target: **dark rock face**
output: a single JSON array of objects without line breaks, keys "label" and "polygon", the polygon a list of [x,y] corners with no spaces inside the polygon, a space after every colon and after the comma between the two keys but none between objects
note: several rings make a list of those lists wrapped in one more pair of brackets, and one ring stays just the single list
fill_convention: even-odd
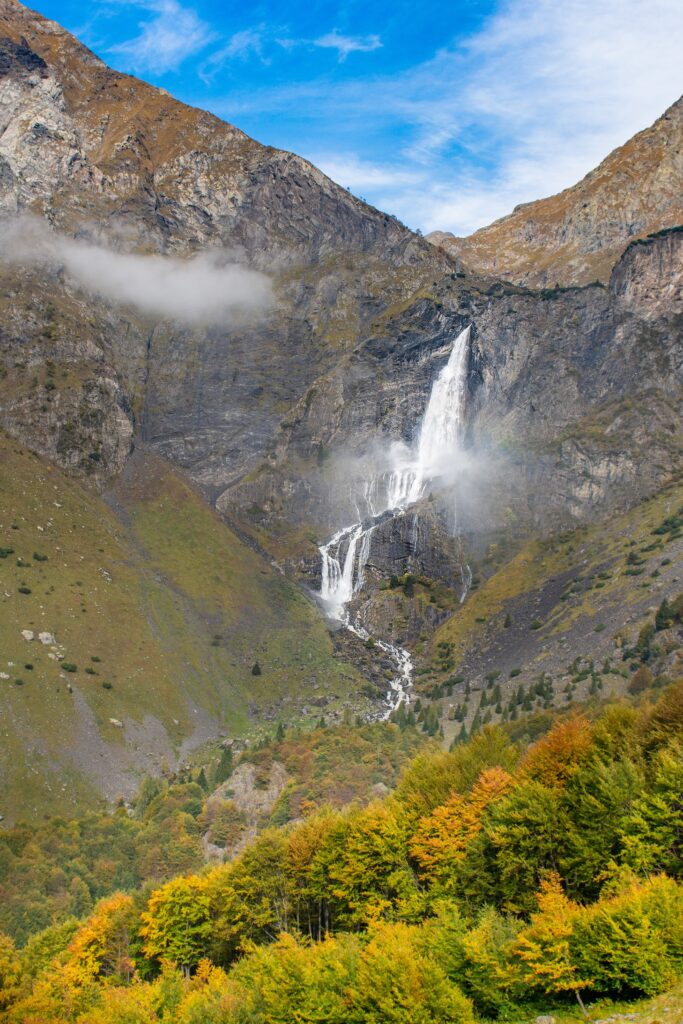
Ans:
[{"label": "dark rock face", "polygon": [[[352,350],[375,317],[393,303],[404,301],[419,283],[440,276],[450,261],[389,216],[368,207],[297,156],[264,147],[218,119],[178,103],[160,91],[111,71],[64,31],[11,0],[1,0],[0,32],[5,34],[2,94],[4,132],[0,141],[0,214],[41,213],[57,231],[119,251],[141,251],[186,257],[212,246],[224,249],[237,262],[266,271],[274,281],[275,306],[257,322],[193,327],[138,314],[82,292],[61,272],[48,272],[35,292],[32,272],[0,267],[2,320],[11,324],[0,353],[8,372],[29,377],[48,359],[78,367],[78,377],[89,377],[94,367],[123,391],[128,422],[116,428],[113,406],[96,441],[105,450],[105,431],[120,430],[116,452],[129,448],[131,435],[186,468],[213,495],[258,467],[290,409],[305,398],[314,380],[333,369],[342,353]],[[13,432],[21,418],[14,387],[0,394],[1,421]],[[70,469],[80,461],[47,446],[37,430],[33,445]],[[99,480],[121,470],[120,455],[97,466]],[[51,428],[58,433],[65,422],[57,413],[67,404],[51,403]],[[55,320],[45,336],[48,309]]]},{"label": "dark rock face", "polygon": [[36,72],[41,75],[45,75],[47,71],[46,62],[37,54],[32,51],[24,39],[17,43],[4,36],[0,41],[0,79],[12,73],[23,75],[31,74]]},{"label": "dark rock face", "polygon": [[[295,522],[306,513],[328,531],[354,519],[353,507],[374,448],[394,439],[410,442],[424,412],[433,381],[462,327],[472,324],[467,407],[467,462],[460,473],[459,524],[473,539],[501,526],[507,510],[520,531],[542,531],[592,520],[613,508],[624,508],[657,489],[678,465],[680,455],[681,369],[681,273],[683,266],[683,234],[672,232],[631,247],[618,264],[609,287],[595,286],[539,293],[499,284],[442,281],[438,299],[421,299],[381,325],[326,377],[319,379],[280,432],[277,449],[259,476],[225,493],[218,502],[225,507],[256,504],[265,508],[269,517]],[[315,455],[322,450],[329,457],[320,465]]]}]

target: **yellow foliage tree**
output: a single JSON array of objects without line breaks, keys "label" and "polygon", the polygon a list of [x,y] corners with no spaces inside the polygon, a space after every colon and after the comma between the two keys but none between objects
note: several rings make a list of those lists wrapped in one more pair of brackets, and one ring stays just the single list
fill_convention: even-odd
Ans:
[{"label": "yellow foliage tree", "polygon": [[422,818],[410,843],[410,852],[430,882],[439,884],[444,891],[448,891],[458,865],[464,857],[467,847],[480,831],[484,814],[488,807],[507,793],[513,785],[512,776],[499,766],[483,770],[469,795],[455,793],[443,804],[435,808],[430,815]]},{"label": "yellow foliage tree", "polygon": [[169,960],[179,965],[188,976],[190,971],[203,958],[212,930],[210,915],[210,900],[205,880],[197,876],[181,877],[172,880],[151,894],[146,911],[141,916],[142,925],[140,932],[144,940],[144,952],[152,958]]},{"label": "yellow foliage tree", "polygon": [[542,738],[530,747],[520,766],[520,774],[552,788],[562,788],[568,780],[578,769],[592,747],[593,741],[592,727],[587,719],[579,715],[574,715],[567,720],[559,722]]},{"label": "yellow foliage tree", "polygon": [[578,974],[576,966],[572,961],[570,942],[574,927],[574,920],[579,908],[565,896],[559,874],[552,871],[542,883],[538,898],[538,911],[531,916],[530,924],[519,933],[512,949],[512,954],[519,964],[521,977],[527,986],[552,994],[573,991],[584,1014],[587,1014],[579,990],[590,985],[590,981]]},{"label": "yellow foliage tree", "polygon": [[7,1009],[14,1001],[19,993],[21,972],[21,965],[19,956],[11,938],[3,933],[0,933],[0,1011]]},{"label": "yellow foliage tree", "polygon": [[137,916],[133,900],[129,895],[118,893],[97,903],[94,911],[76,933],[67,950],[66,975],[71,983],[84,985],[98,977],[108,978],[129,982],[133,974],[134,966],[130,953],[131,933],[137,921]]}]

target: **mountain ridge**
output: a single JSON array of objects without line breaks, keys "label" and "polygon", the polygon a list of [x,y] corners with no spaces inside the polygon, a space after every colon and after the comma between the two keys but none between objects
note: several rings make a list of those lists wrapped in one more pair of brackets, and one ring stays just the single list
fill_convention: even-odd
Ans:
[{"label": "mountain ridge", "polygon": [[683,223],[683,100],[681,96],[651,125],[614,150],[579,182],[552,196],[519,205],[508,215],[464,238],[457,238],[448,232],[434,231],[427,236],[432,243],[459,258],[472,270],[497,276],[532,287],[563,286],[607,280],[612,269],[630,241]]}]

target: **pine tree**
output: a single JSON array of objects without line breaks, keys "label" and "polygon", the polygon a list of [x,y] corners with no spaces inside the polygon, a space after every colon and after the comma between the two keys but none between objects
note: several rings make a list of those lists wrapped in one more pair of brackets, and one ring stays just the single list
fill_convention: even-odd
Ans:
[{"label": "pine tree", "polygon": [[215,772],[215,784],[219,785],[228,779],[232,773],[233,767],[233,753],[231,747],[223,747],[220,760]]},{"label": "pine tree", "polygon": [[657,631],[665,630],[672,626],[675,618],[673,609],[665,597],[659,607],[656,613],[655,620],[655,627]]}]

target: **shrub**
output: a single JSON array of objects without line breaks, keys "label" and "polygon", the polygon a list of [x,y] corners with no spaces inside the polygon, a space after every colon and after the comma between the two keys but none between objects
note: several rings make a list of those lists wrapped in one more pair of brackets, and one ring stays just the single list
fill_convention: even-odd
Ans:
[{"label": "shrub", "polygon": [[34,551],[33,554],[33,560],[40,562],[44,562],[48,560],[48,556]]},{"label": "shrub", "polygon": [[102,687],[107,690],[111,690],[113,686],[113,684],[109,681],[103,681],[102,683]]},{"label": "shrub", "polygon": [[639,694],[653,685],[654,678],[650,670],[645,666],[640,666],[631,678],[628,689],[631,694]]},{"label": "shrub", "polygon": [[260,665],[257,660],[252,667],[251,672],[252,676],[261,676],[262,672]]},{"label": "shrub", "polygon": [[71,673],[77,672],[77,665],[73,663],[67,662],[61,662],[61,668],[65,671]]},{"label": "shrub", "polygon": [[532,622],[530,628],[533,630],[537,630],[541,628],[542,628],[543,624],[542,620],[536,618]]},{"label": "shrub", "polygon": [[31,589],[26,586],[22,586],[18,587],[18,592],[22,594],[27,595],[31,594]]}]

